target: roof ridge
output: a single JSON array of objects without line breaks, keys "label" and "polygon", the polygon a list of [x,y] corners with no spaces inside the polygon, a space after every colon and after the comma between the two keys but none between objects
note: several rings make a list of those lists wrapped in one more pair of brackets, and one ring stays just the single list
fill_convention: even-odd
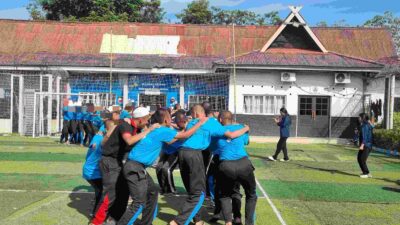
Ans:
[{"label": "roof ridge", "polygon": [[358,60],[374,64],[381,65],[383,66],[384,64],[379,63],[375,61],[362,58],[357,57],[344,54],[339,53],[332,51],[327,52],[330,53],[340,56],[356,60]]}]

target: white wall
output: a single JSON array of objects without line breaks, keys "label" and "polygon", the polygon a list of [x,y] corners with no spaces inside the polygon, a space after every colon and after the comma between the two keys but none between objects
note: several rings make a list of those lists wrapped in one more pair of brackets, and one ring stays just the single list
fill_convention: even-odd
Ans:
[{"label": "white wall", "polygon": [[0,119],[0,133],[12,133],[12,127],[11,120],[9,119]]},{"label": "white wall", "polygon": [[[287,99],[287,108],[290,114],[297,115],[298,109],[298,96],[301,95],[331,96],[331,116],[336,117],[356,117],[363,109],[363,82],[360,74],[353,73],[351,77],[351,84],[334,85],[334,72],[296,72],[297,81],[293,83],[285,83],[281,82],[281,71],[248,71],[238,70],[237,75],[237,114],[243,113],[243,95],[247,94],[264,95],[285,95]],[[231,74],[230,91],[230,110],[233,110],[234,97],[233,96],[233,78]]]}]

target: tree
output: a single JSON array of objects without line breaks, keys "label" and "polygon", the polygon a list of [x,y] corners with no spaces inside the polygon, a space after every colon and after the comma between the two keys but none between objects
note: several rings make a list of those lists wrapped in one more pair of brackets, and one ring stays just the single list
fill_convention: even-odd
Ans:
[{"label": "tree", "polygon": [[239,25],[260,25],[271,24],[275,25],[281,23],[281,19],[277,11],[273,11],[269,13],[263,15],[257,14],[254,12],[246,10],[224,10],[218,7],[213,7],[209,8],[209,0],[195,0],[188,4],[187,8],[182,11],[181,13],[176,15],[179,20],[180,18],[182,23],[187,24],[216,24],[227,25],[233,23]]},{"label": "tree", "polygon": [[335,21],[332,26],[335,27],[350,27],[350,26],[347,22],[346,20],[342,19],[341,20]]},{"label": "tree", "polygon": [[32,20],[43,18],[50,20],[69,21],[118,21],[141,22],[148,22],[157,23],[162,21],[164,14],[163,10],[160,6],[160,0],[31,0],[31,2],[27,8],[31,15]]},{"label": "tree", "polygon": [[395,17],[392,12],[386,12],[382,15],[377,15],[372,18],[373,19],[367,20],[364,24],[364,26],[369,27],[384,27],[390,30],[395,44],[397,49],[397,53],[399,56],[400,52],[400,17]]},{"label": "tree", "polygon": [[316,26],[319,27],[328,27],[328,25],[326,21],[321,21],[317,23]]},{"label": "tree", "polygon": [[212,13],[210,9],[209,8],[209,4],[208,0],[195,0],[188,4],[187,8],[182,11],[181,13],[176,15],[178,19],[181,19],[182,24],[211,24],[212,22]]}]

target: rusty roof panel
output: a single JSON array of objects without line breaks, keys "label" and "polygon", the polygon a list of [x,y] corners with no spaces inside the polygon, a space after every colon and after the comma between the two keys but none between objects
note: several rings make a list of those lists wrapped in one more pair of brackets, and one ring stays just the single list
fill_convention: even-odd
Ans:
[{"label": "rusty roof panel", "polygon": [[[115,35],[126,35],[130,38],[134,38],[138,35],[176,35],[180,37],[178,48],[178,54],[189,56],[221,56],[228,57],[232,55],[232,26],[196,25],[168,24],[115,23],[71,23],[0,20],[0,53],[7,54],[16,54],[46,52],[56,54],[99,54],[104,34],[111,33],[111,26]],[[396,55],[390,33],[384,29],[358,28],[312,28],[315,33],[322,43],[329,51],[365,59],[375,60]],[[236,51],[238,55],[261,49],[278,28],[277,26],[235,26]]]}]

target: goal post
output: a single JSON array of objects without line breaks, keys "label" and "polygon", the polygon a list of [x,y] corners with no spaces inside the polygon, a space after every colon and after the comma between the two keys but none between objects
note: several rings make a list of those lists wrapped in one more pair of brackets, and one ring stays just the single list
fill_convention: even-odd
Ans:
[{"label": "goal post", "polygon": [[98,101],[95,94],[88,94],[60,93],[38,92],[34,92],[33,106],[32,131],[32,137],[50,136],[61,132],[62,128],[63,120],[63,112],[62,110],[64,106],[68,106],[68,102],[73,98],[78,102],[82,104],[92,103],[96,104]]}]

